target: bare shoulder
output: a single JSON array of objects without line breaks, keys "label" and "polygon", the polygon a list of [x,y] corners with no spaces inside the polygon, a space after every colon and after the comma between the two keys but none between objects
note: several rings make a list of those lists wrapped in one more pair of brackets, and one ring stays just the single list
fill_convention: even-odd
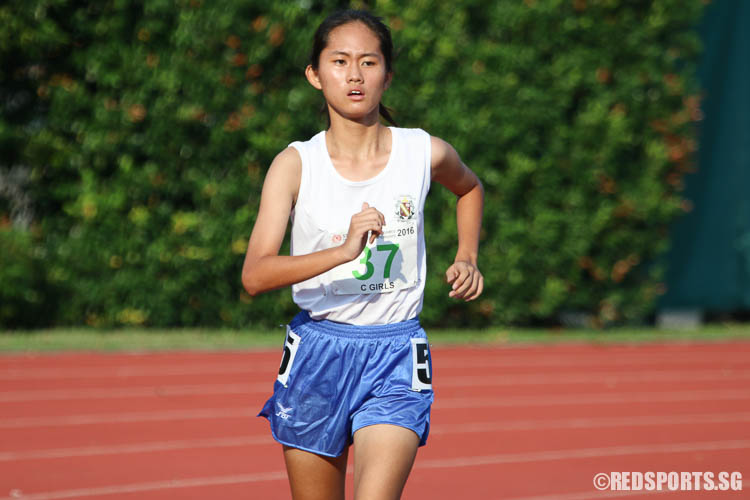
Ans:
[{"label": "bare shoulder", "polygon": [[282,172],[286,175],[299,178],[301,174],[302,164],[300,155],[296,148],[289,146],[276,155],[270,166],[269,171],[273,169]]},{"label": "bare shoulder", "polygon": [[248,246],[248,256],[271,255],[277,254],[283,239],[289,215],[296,201],[300,179],[302,162],[299,154],[294,148],[288,147],[277,155],[272,162],[266,174],[261,195],[258,213]]},{"label": "bare shoulder", "polygon": [[431,162],[432,178],[442,183],[441,180],[447,176],[455,175],[457,169],[461,169],[463,165],[458,154],[451,144],[440,138],[431,135]]},{"label": "bare shoulder", "polygon": [[456,194],[461,195],[471,190],[475,186],[481,183],[477,177],[462,161],[459,155],[453,146],[444,140],[437,137],[431,136],[431,167],[432,179],[441,184]]},{"label": "bare shoulder", "polygon": [[453,155],[458,156],[454,148],[446,141],[436,136],[430,136],[431,144],[431,164],[433,168],[438,167],[444,163],[448,157]]},{"label": "bare shoulder", "polygon": [[269,167],[264,184],[264,190],[269,189],[275,191],[279,194],[283,194],[292,195],[295,200],[299,189],[302,167],[302,162],[299,152],[293,147],[287,147],[278,154],[276,156]]}]

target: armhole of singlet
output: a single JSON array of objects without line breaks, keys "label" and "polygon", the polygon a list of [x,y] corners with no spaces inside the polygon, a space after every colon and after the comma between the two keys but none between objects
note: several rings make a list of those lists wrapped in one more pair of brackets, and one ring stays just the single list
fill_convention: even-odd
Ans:
[{"label": "armhole of singlet", "polygon": [[424,147],[425,163],[424,167],[425,169],[423,187],[423,200],[429,192],[431,185],[432,168],[431,165],[432,162],[431,157],[431,138],[430,134],[423,130],[419,129],[422,133],[424,137]]}]

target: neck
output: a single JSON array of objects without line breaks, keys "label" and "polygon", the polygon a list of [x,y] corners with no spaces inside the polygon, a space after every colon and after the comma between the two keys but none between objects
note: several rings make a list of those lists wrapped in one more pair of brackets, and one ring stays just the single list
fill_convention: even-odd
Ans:
[{"label": "neck", "polygon": [[345,118],[329,109],[331,123],[326,135],[329,148],[332,154],[339,157],[357,159],[366,159],[377,155],[387,148],[387,127],[380,123],[377,109],[365,118],[357,121]]}]

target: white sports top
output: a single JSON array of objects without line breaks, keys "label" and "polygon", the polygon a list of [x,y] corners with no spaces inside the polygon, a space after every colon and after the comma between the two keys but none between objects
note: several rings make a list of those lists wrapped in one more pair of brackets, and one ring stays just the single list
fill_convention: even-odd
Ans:
[{"label": "white sports top", "polygon": [[361,211],[364,201],[385,215],[384,233],[357,258],[317,276],[292,286],[293,301],[301,308],[308,311],[313,319],[324,319],[358,325],[369,325],[393,323],[417,317],[422,308],[424,286],[426,277],[426,255],[423,228],[423,210],[431,179],[431,137],[423,130],[390,127],[392,138],[391,153],[385,168],[375,176],[363,181],[350,181],[341,176],[334,167],[327,149],[324,130],[305,142],[295,142],[289,145],[298,150],[302,161],[301,180],[296,204],[292,212],[291,255],[303,255],[340,245],[346,237],[352,215]]}]

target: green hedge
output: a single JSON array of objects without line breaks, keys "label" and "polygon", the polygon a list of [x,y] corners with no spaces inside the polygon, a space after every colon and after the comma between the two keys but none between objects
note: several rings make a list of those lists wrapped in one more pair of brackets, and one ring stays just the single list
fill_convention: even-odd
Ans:
[{"label": "green hedge", "polygon": [[[27,312],[44,296],[45,323],[57,324],[185,326],[190,325],[273,325],[286,321],[295,309],[287,289],[251,299],[241,288],[240,271],[265,171],[273,156],[293,140],[308,138],[325,126],[320,97],[302,78],[313,30],[330,10],[347,2],[322,1],[135,0],[15,0],[0,8],[1,89],[6,104],[0,117],[0,167],[5,171],[22,166],[30,170],[25,188],[35,216],[22,238],[21,257],[5,260],[6,241],[19,240],[12,202],[0,192],[1,275],[16,304],[0,313],[2,325],[29,324]],[[693,125],[699,114],[693,70],[700,43],[693,29],[703,8],[699,0],[452,1],[424,0],[409,2],[379,1],[370,6],[391,25],[397,52],[394,84],[384,98],[402,126],[418,126],[451,142],[486,184],[487,202],[480,261],[487,287],[482,299],[468,305],[451,302],[440,277],[455,253],[454,199],[444,188],[434,186],[427,208],[429,271],[423,319],[428,325],[553,322],[563,312],[587,313],[599,324],[640,320],[649,312],[660,289],[658,268],[647,264],[665,248],[667,225],[685,208],[679,193],[695,144]],[[19,265],[28,267],[27,278],[12,278]]]}]

